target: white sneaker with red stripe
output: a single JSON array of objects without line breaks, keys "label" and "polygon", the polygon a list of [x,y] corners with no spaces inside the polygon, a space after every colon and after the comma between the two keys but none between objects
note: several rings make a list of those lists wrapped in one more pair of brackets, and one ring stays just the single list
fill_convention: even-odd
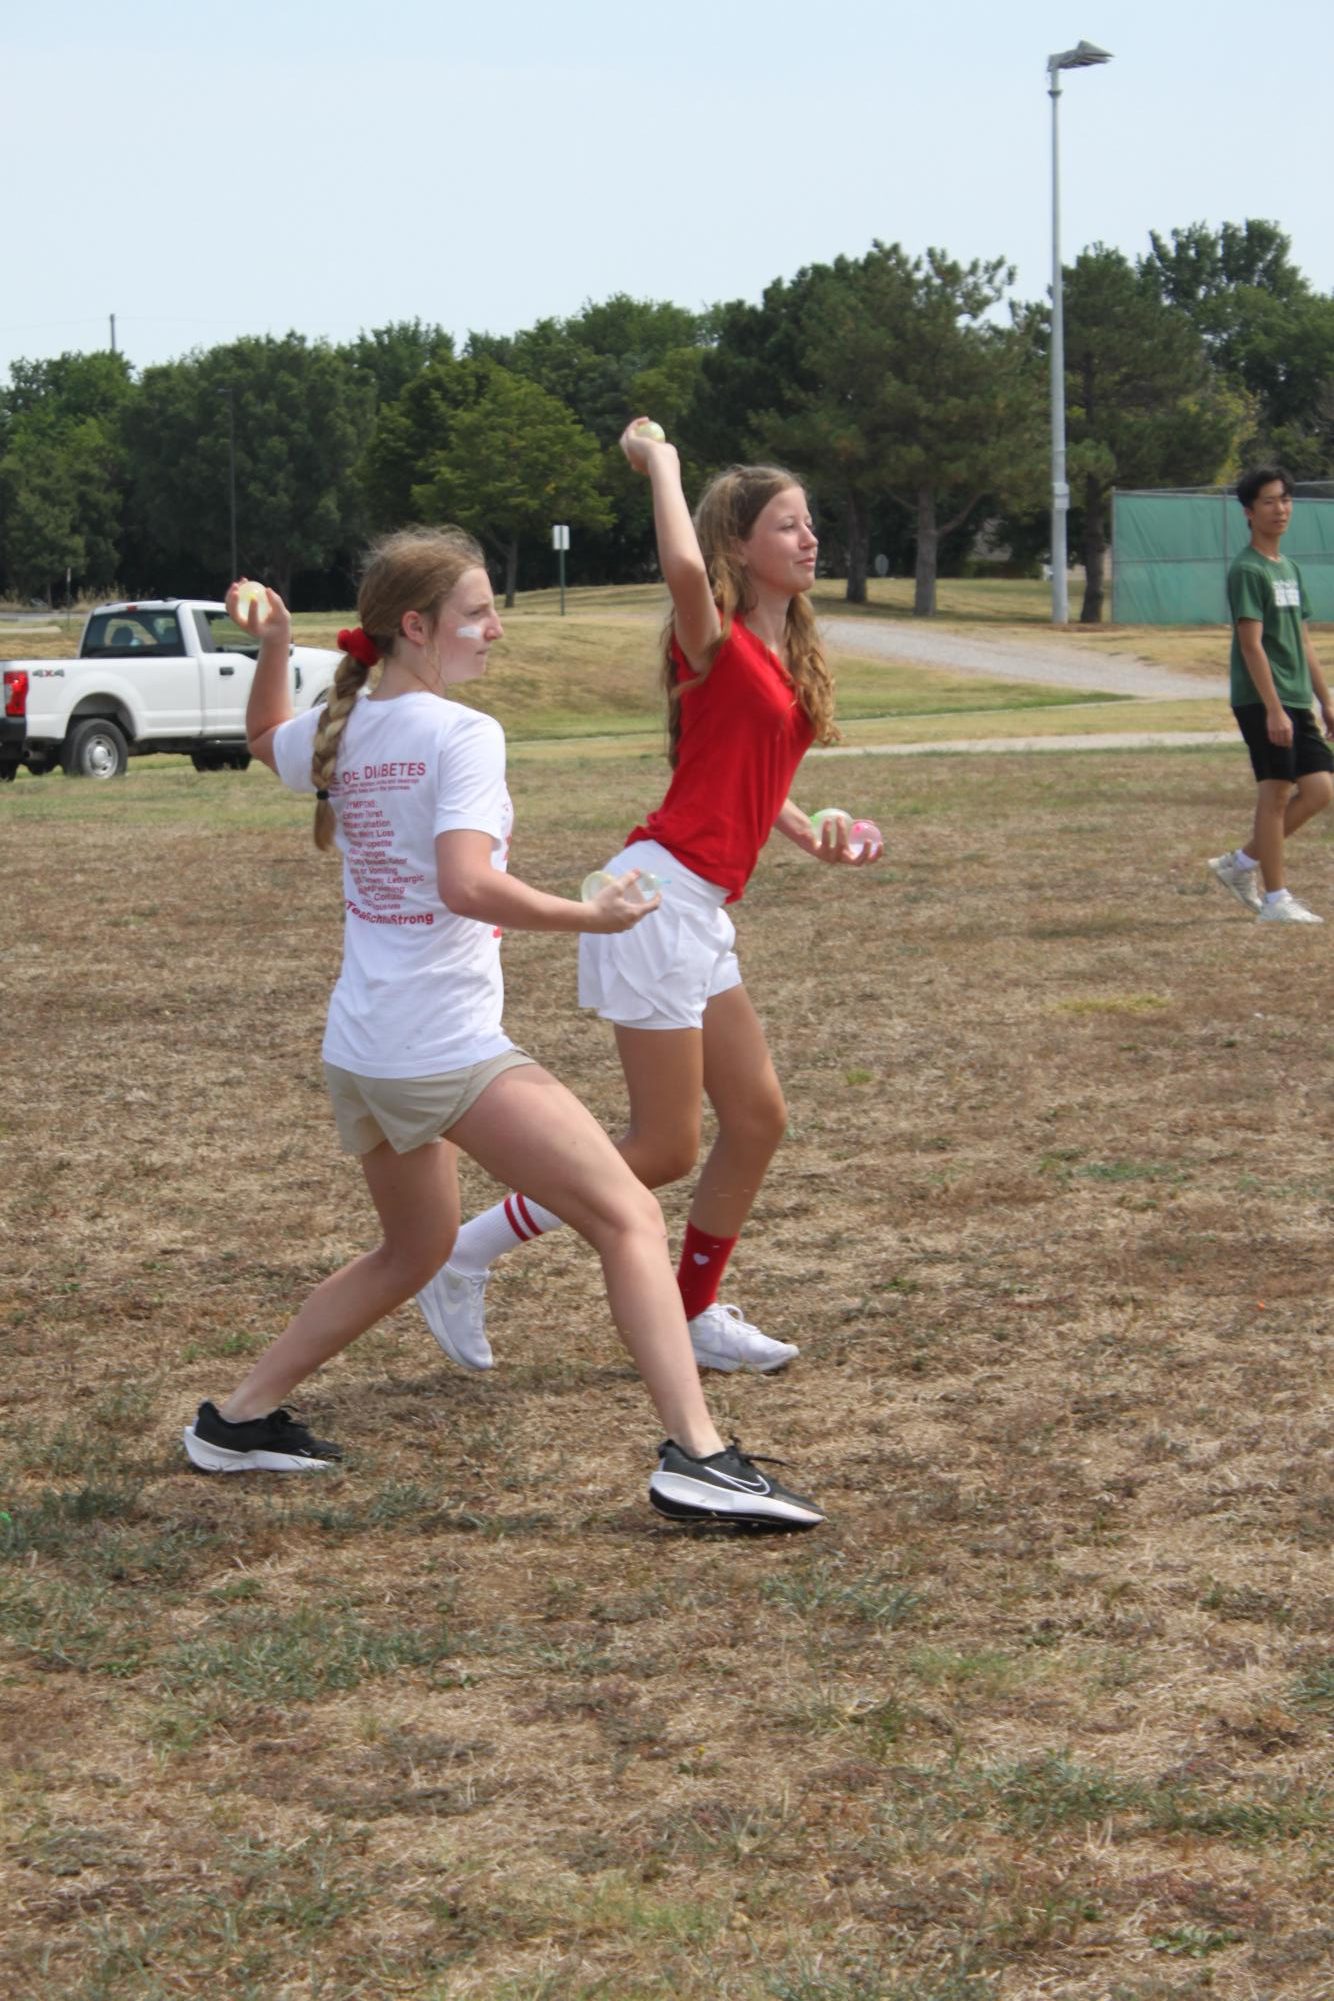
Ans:
[{"label": "white sneaker with red stripe", "polygon": [[488,1273],[474,1275],[458,1272],[447,1263],[416,1295],[417,1304],[438,1345],[449,1358],[469,1370],[484,1371],[494,1366],[494,1357],[485,1332],[484,1294]]}]

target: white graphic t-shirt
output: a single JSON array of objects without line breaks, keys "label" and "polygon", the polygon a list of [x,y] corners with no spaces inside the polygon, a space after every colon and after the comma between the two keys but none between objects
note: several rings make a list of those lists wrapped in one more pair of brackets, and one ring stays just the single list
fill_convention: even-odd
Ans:
[{"label": "white graphic t-shirt", "polygon": [[[336,815],[336,843],[344,858],[345,933],[342,969],[330,1001],[323,1051],[326,1062],[373,1077],[424,1077],[464,1069],[513,1047],[502,1027],[503,984],[499,960],[499,933],[489,924],[456,915],[439,899],[434,841],[441,832],[472,830],[492,837],[492,866],[504,871],[514,816],[506,786],[504,733],[493,718],[421,691],[384,701],[358,700],[347,720],[329,793]],[[278,776],[294,792],[312,793],[311,760],[321,707],[284,722],[272,740]]]}]

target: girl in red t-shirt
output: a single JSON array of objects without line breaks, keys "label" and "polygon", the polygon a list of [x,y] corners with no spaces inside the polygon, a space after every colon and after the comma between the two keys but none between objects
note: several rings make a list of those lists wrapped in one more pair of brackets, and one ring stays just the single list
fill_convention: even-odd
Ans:
[{"label": "girl in red t-shirt", "polygon": [[[717,1298],[723,1272],[787,1123],[787,1111],[760,1022],[741,982],[726,905],[739,900],[770,831],[778,831],[814,860],[857,867],[879,859],[878,844],[852,851],[845,820],[826,820],[818,833],[787,793],[809,743],[834,740],[833,688],[809,602],[818,546],[804,490],[791,474],[775,467],[735,466],[710,482],[692,519],[683,494],[676,448],[645,434],[637,418],[620,439],[628,461],[651,483],[659,561],[674,607],[664,641],[672,775],[665,798],[606,867],[616,876],[634,868],[664,881],[662,907],[632,932],[580,942],[580,1000],[613,1024],[630,1100],[629,1126],[618,1147],[641,1181],[655,1189],[688,1175],[698,1158],[704,1097],[713,1106],[718,1131],[694,1193],[677,1277],[699,1366],[773,1372],[798,1354],[796,1345],[768,1337]],[[560,1218],[517,1192],[463,1226],[448,1264],[417,1298],[445,1352],[477,1369],[492,1364],[484,1327],[483,1288],[494,1257],[559,1225]]]}]

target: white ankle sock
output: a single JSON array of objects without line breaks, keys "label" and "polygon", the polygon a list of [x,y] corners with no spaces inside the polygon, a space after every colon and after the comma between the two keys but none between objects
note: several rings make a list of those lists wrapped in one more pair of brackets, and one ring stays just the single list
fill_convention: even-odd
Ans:
[{"label": "white ankle sock", "polygon": [[1285,887],[1278,890],[1265,892],[1265,902],[1270,904],[1287,899],[1290,895],[1290,891]]},{"label": "white ankle sock", "polygon": [[516,1192],[507,1195],[502,1202],[470,1219],[461,1228],[448,1264],[455,1270],[475,1276],[486,1271],[493,1261],[521,1243],[563,1227],[562,1219],[529,1198]]},{"label": "white ankle sock", "polygon": [[1242,870],[1256,870],[1259,865],[1258,861],[1250,857],[1245,850],[1240,848],[1235,851],[1233,858],[1235,867]]}]

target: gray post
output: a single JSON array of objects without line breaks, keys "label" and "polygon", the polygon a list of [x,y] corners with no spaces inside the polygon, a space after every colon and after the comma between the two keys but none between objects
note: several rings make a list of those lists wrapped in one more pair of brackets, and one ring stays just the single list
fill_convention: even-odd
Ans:
[{"label": "gray post", "polygon": [[228,384],[223,392],[227,396],[228,410],[230,547],[231,555],[231,581],[239,575],[238,558],[236,472],[234,405],[234,385]]},{"label": "gray post", "polygon": [[1064,376],[1063,289],[1060,245],[1058,108],[1060,92],[1059,69],[1053,61],[1048,67],[1052,115],[1052,300],[1051,345],[1051,469],[1052,515],[1051,525],[1052,623],[1062,625],[1069,623],[1067,537],[1069,490],[1066,475]]}]

